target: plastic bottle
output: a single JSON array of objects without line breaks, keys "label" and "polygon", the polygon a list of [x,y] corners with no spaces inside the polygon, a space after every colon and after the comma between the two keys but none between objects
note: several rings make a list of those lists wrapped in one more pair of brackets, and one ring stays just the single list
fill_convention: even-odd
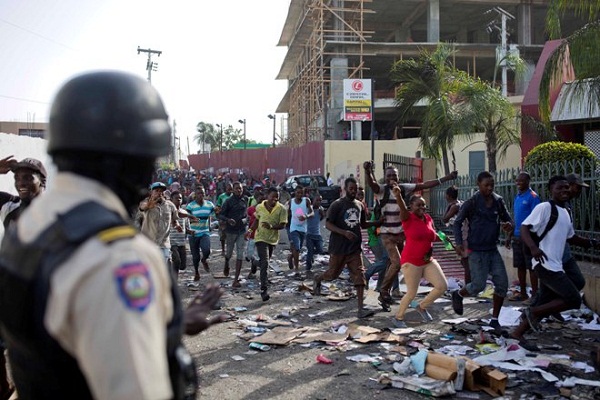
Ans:
[{"label": "plastic bottle", "polygon": [[454,247],[444,232],[440,231],[438,231],[437,234],[443,243],[446,250],[453,250],[454,248]]},{"label": "plastic bottle", "polygon": [[272,348],[268,345],[256,342],[252,342],[249,344],[249,348],[262,351],[268,351]]}]

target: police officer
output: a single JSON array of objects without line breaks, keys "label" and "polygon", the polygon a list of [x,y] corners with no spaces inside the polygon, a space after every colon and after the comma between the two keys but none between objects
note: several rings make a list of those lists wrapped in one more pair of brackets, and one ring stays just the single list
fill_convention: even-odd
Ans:
[{"label": "police officer", "polygon": [[193,363],[181,344],[181,333],[194,334],[220,320],[221,316],[207,319],[207,314],[220,296],[219,288],[212,287],[194,300],[184,315],[175,287],[158,248],[129,224],[129,214],[147,191],[157,157],[167,155],[171,142],[170,129],[166,113],[158,93],[143,79],[125,73],[106,71],[83,74],[67,82],[56,95],[50,113],[48,151],[59,171],[43,202],[33,202],[6,234],[0,252],[0,327],[7,344],[13,376],[20,399],[92,398],[103,399],[143,399],[194,398],[197,384]]}]

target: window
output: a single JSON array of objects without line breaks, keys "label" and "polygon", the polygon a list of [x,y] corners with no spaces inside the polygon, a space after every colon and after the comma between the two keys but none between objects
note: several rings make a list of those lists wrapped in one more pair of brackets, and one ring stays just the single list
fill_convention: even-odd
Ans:
[{"label": "window", "polygon": [[485,151],[469,151],[469,175],[476,175],[485,170]]}]

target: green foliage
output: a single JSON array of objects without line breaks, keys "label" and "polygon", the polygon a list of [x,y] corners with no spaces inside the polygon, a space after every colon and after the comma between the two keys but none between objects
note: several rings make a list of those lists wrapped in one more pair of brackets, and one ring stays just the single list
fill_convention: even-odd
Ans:
[{"label": "green foliage", "polygon": [[504,156],[509,146],[520,142],[519,128],[516,124],[516,115],[514,107],[501,93],[489,83],[469,76],[466,72],[455,69],[450,60],[454,50],[447,44],[440,44],[433,53],[422,52],[418,58],[397,61],[392,67],[390,74],[392,81],[399,85],[395,99],[400,123],[404,122],[409,114],[415,112],[416,106],[424,104],[421,119],[420,144],[424,154],[428,157],[442,160],[445,173],[449,173],[448,153],[453,149],[456,136],[461,135],[468,139],[476,132],[485,132],[486,151],[491,172],[496,170],[496,161]]},{"label": "green foliage", "polygon": [[[592,161],[591,165],[597,162],[595,154],[587,147],[581,144],[568,142],[556,141],[546,142],[535,147],[527,154],[524,166],[526,170],[532,170],[536,166],[541,164],[567,161],[582,160],[582,159]],[[581,171],[577,171],[576,172],[581,173]]]},{"label": "green foliage", "polygon": [[600,0],[550,0],[549,7],[546,16],[546,30],[550,37],[550,39],[557,39],[561,37],[561,24],[560,17],[568,10],[572,10],[579,17],[586,19],[590,22],[596,20],[600,14]]},{"label": "green foliage", "polygon": [[159,165],[159,168],[164,171],[168,171],[175,170],[175,165],[172,163],[164,161],[161,161]]},{"label": "green foliage", "polygon": [[600,98],[600,57],[598,57],[597,45],[600,41],[600,0],[551,0],[546,18],[546,29],[552,39],[562,38],[560,19],[567,10],[572,10],[578,16],[589,21],[586,25],[565,39],[552,54],[547,61],[540,83],[539,101],[540,107],[540,115],[543,123],[548,124],[551,112],[550,103],[550,93],[552,89],[563,82],[565,71],[569,71],[578,80],[591,79],[592,84],[590,90],[595,93],[596,98]]}]

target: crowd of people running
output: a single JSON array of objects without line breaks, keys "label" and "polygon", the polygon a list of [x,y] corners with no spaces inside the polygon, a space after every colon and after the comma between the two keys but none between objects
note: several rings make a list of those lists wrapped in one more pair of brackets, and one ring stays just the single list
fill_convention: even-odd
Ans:
[{"label": "crowd of people running", "polygon": [[[224,183],[224,193],[215,193],[216,205],[204,198],[204,185],[197,185],[196,198],[185,208],[193,220],[190,246],[197,280],[199,261],[209,271],[206,261],[210,252],[208,239],[202,246],[196,245],[194,235],[208,235],[207,219],[212,217],[218,220],[224,260],[223,275],[229,276],[229,261],[236,249],[234,288],[240,287],[240,275],[244,258],[250,263],[250,279],[260,270],[261,294],[263,301],[269,300],[267,275],[269,260],[279,240],[279,230],[286,229],[290,247],[288,263],[294,279],[313,278],[314,294],[321,295],[321,282],[338,278],[347,267],[358,298],[358,318],[373,316],[374,311],[363,307],[364,290],[372,276],[379,274],[376,288],[383,311],[391,311],[391,306],[401,300],[390,325],[397,328],[406,328],[404,317],[416,296],[420,283],[425,280],[433,289],[413,308],[425,323],[435,319],[427,309],[448,290],[446,275],[433,255],[433,242],[440,239],[432,217],[427,212],[426,202],[419,192],[456,179],[456,171],[441,178],[420,183],[400,183],[397,168],[388,166],[380,183],[374,175],[372,162],[364,162],[366,182],[374,194],[374,208],[367,207],[364,188],[351,176],[344,183],[344,197],[333,203],[326,212],[320,205],[321,197],[309,188],[297,187],[290,198],[282,200],[281,191],[256,181],[251,194],[242,182]],[[564,242],[564,270],[573,282],[573,289],[567,294],[565,289],[556,292],[545,282],[539,282],[538,277],[548,271],[560,272],[558,266],[546,268],[550,250],[541,250],[559,231],[558,227],[551,231],[548,239],[542,238],[533,243],[529,236],[541,236],[540,226],[548,225],[545,221],[528,224],[537,214],[532,212],[541,201],[539,195],[530,188],[530,175],[523,171],[515,178],[518,191],[512,206],[514,217],[510,215],[503,198],[494,191],[494,176],[485,170],[477,176],[477,194],[464,201],[459,199],[457,186],[449,186],[446,191],[447,208],[441,219],[456,238],[454,248],[464,268],[464,285],[451,294],[453,308],[457,314],[463,315],[463,297],[475,296],[484,289],[490,275],[494,288],[492,314],[489,324],[495,334],[507,336],[508,332],[500,325],[498,318],[506,297],[511,301],[520,301],[527,307],[522,315],[525,326],[510,333],[527,348],[536,348],[524,339],[523,332],[536,327],[546,308],[539,311],[535,307],[540,303],[552,303],[549,299],[568,297],[568,307],[576,306],[576,294],[584,286],[583,278],[569,250],[568,241],[585,247],[596,244],[571,233],[559,239]],[[570,201],[586,186],[575,173],[564,177],[558,176],[549,182],[550,204],[562,204],[562,209],[570,211]],[[508,294],[508,275],[498,248],[501,230],[505,232],[505,245],[513,251],[513,264],[519,278],[520,292]],[[322,273],[312,274],[313,255],[324,252],[319,222],[324,219],[330,234],[328,249],[330,267]],[[553,187],[558,181],[566,183],[568,199],[560,201],[552,196]],[[362,254],[367,245],[375,256],[375,261],[365,270]],[[304,272],[300,268],[300,255],[304,245],[307,250]],[[399,289],[399,273],[407,287],[403,294]],[[561,305],[549,310],[559,319]],[[362,229],[368,229],[368,241],[362,241]],[[179,234],[176,226],[170,231],[174,238]],[[527,276],[528,272],[532,291],[528,293]],[[538,218],[549,218],[547,212]]]},{"label": "crowd of people running", "polygon": [[[154,171],[157,158],[165,156],[173,137],[164,106],[155,88],[139,77],[111,70],[78,75],[63,85],[52,102],[47,150],[59,172],[46,192],[47,171],[39,159],[0,158],[0,174],[13,173],[16,195],[0,191],[0,219],[5,230],[0,251],[0,345],[7,348],[13,382],[8,379],[4,351],[0,351],[0,399],[9,398],[16,388],[20,398],[194,398],[199,384],[193,358],[182,345],[182,334],[194,335],[225,319],[212,313],[224,290],[211,283],[184,308],[177,289],[177,273],[186,268],[189,247],[196,282],[201,279],[201,271],[229,276],[233,267],[232,290],[239,290],[244,259],[249,262],[248,280],[259,274],[262,301],[269,301],[269,261],[284,229],[290,244],[289,266],[292,279],[312,279],[314,296],[322,294],[323,282],[337,279],[346,267],[356,291],[358,319],[371,317],[373,310],[363,306],[368,280],[378,273],[378,298],[384,311],[390,312],[396,296],[401,298],[396,314],[390,320],[391,327],[406,328],[405,317],[423,279],[433,288],[413,309],[425,323],[436,319],[429,306],[448,289],[446,276],[433,255],[433,242],[441,239],[420,192],[454,180],[458,172],[420,183],[400,183],[397,168],[386,166],[382,180],[376,180],[371,160],[363,164],[366,182],[376,198],[371,210],[365,204],[365,191],[354,177],[344,179],[344,194],[324,211],[318,191],[298,185],[292,195],[267,178],[235,180],[180,171]],[[453,231],[455,251],[465,269],[465,285],[451,293],[453,311],[462,316],[464,297],[475,296],[484,289],[489,275],[494,286],[491,328],[495,334],[512,337],[531,352],[539,349],[524,336],[529,329],[538,330],[543,317],[561,318],[561,311],[579,307],[585,280],[568,245],[598,248],[598,242],[575,235],[571,214],[572,202],[588,185],[576,174],[552,176],[548,182],[549,200],[544,202],[529,186],[530,178],[526,172],[519,173],[512,217],[503,198],[494,191],[494,176],[485,170],[477,176],[477,192],[468,199],[459,199],[454,185],[446,190],[448,205],[442,219]],[[497,319],[508,292],[507,271],[497,248],[501,229],[507,234],[506,246],[511,248],[521,290],[508,298],[524,304],[519,326],[507,333]],[[211,230],[217,230],[223,256],[221,269],[211,262]],[[366,229],[376,262],[364,271],[362,230]],[[314,273],[314,256],[325,251],[330,255],[327,270]],[[330,235],[326,251],[321,230],[322,219]],[[404,294],[398,293],[399,272],[406,286]],[[300,253],[306,244],[307,256],[302,272]],[[526,290],[528,273],[533,291]]]}]

